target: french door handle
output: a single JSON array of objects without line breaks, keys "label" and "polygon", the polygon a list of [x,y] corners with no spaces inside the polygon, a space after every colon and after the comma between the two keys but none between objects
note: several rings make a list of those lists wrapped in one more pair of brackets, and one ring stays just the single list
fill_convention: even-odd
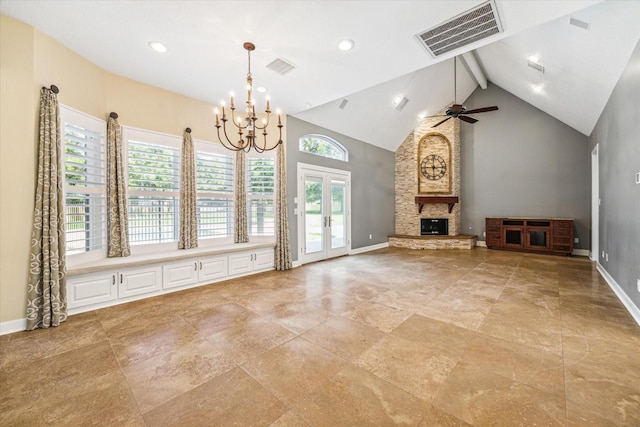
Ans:
[{"label": "french door handle", "polygon": [[325,229],[327,226],[327,221],[328,223],[327,218],[325,215],[324,220],[324,225]]}]

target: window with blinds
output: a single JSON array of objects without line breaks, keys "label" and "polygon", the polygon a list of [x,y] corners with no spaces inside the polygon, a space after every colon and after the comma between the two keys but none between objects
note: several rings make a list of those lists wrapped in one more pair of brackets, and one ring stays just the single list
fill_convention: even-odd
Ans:
[{"label": "window with blinds", "polygon": [[272,157],[247,157],[247,209],[249,236],[275,236],[275,159]]},{"label": "window with blinds", "polygon": [[64,160],[65,222],[66,244],[66,254],[71,255],[102,250],[106,247],[106,180],[105,161],[106,157],[105,142],[106,122],[83,114],[61,105],[61,117]]},{"label": "window with blinds", "polygon": [[198,236],[202,238],[221,238],[233,236],[234,178],[234,157],[228,152],[222,153],[209,143],[196,142],[196,180]]},{"label": "window with blinds", "polygon": [[179,185],[180,163],[179,139],[150,133],[146,136],[144,131],[129,131],[127,138],[128,164],[129,220],[129,233],[131,245],[139,244],[173,242],[178,240],[179,220]]}]

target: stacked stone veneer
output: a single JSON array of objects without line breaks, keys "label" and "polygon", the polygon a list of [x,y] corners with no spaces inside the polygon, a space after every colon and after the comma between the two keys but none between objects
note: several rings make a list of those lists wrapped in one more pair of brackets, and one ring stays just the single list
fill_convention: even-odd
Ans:
[{"label": "stacked stone veneer", "polygon": [[[460,124],[458,119],[451,119],[436,128],[430,127],[442,119],[438,117],[423,120],[404,141],[395,153],[395,235],[414,236],[420,236],[420,218],[447,218],[449,222],[449,236],[456,236],[460,234],[461,203],[456,204],[450,214],[447,204],[425,204],[421,213],[417,212],[419,208],[415,201],[415,197],[419,195],[428,196],[460,196]],[[449,168],[451,184],[449,193],[440,192],[436,193],[419,193],[419,143],[426,134],[436,134],[444,136],[449,142],[451,146],[451,152]],[[440,114],[445,114],[443,110]]]}]

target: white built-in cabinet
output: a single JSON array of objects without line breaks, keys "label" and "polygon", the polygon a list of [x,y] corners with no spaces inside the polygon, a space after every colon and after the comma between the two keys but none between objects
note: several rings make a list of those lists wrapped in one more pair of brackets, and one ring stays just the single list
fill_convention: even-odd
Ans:
[{"label": "white built-in cabinet", "polygon": [[109,271],[69,277],[67,281],[67,287],[68,293],[67,298],[69,309],[78,307],[97,304],[154,292],[161,290],[161,282],[162,270],[160,264],[148,267],[123,269],[114,271]]},{"label": "white built-in cabinet", "polygon": [[229,278],[274,269],[274,249],[270,248],[260,249],[172,261],[155,263],[140,267],[124,268],[77,275],[72,275],[67,278],[67,303],[71,314],[97,308],[105,307],[123,302],[152,296],[184,288],[208,284]]},{"label": "white built-in cabinet", "polygon": [[245,252],[229,255],[229,276],[233,276],[247,274],[256,271],[260,271],[274,267],[274,250],[257,250],[249,253]]},{"label": "white built-in cabinet", "polygon": [[197,259],[167,263],[163,264],[163,289],[168,289],[202,283],[209,283],[216,280],[227,277],[228,256],[216,256]]}]

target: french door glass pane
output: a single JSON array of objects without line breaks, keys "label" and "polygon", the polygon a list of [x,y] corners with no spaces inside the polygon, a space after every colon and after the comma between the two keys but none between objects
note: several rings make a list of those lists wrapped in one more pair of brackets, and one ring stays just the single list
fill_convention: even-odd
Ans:
[{"label": "french door glass pane", "polygon": [[346,242],[345,233],[345,181],[331,181],[331,249],[341,248],[345,247]]},{"label": "french door glass pane", "polygon": [[322,208],[323,194],[323,183],[321,178],[306,177],[305,182],[305,253],[307,254],[319,252],[323,250],[323,213]]}]

